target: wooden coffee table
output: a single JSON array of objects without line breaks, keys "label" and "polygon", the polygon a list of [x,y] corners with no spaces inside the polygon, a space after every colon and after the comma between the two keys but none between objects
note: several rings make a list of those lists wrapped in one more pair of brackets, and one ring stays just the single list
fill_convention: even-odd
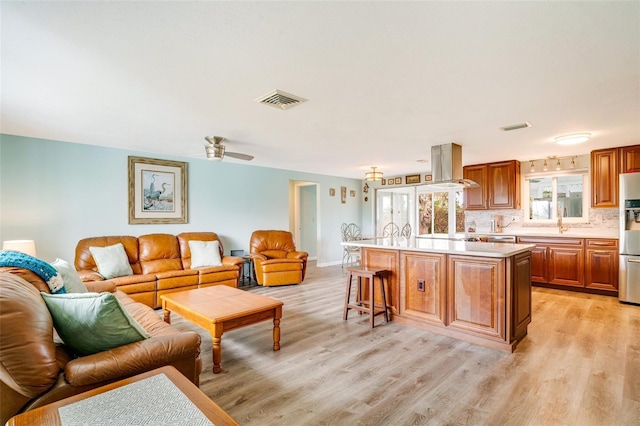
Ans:
[{"label": "wooden coffee table", "polygon": [[196,325],[208,330],[212,337],[213,367],[213,372],[218,374],[221,370],[221,338],[224,332],[271,319],[273,320],[273,351],[280,350],[280,324],[283,302],[224,285],[217,285],[208,287],[160,295],[164,316],[164,321],[170,324],[170,315],[172,311]]},{"label": "wooden coffee table", "polygon": [[[192,402],[203,415],[216,425],[240,425],[190,381],[173,367],[166,366],[161,368],[110,384],[42,406],[15,416],[7,422],[7,426],[24,426],[41,425],[58,426],[62,425],[60,412],[61,408],[105,394],[111,391],[133,383],[140,382],[158,375],[163,374]],[[101,414],[107,420],[113,413],[103,408]],[[151,396],[141,393],[139,398],[157,398],[157,395]],[[121,412],[122,406],[116,411]],[[171,400],[165,403],[171,405]]]}]

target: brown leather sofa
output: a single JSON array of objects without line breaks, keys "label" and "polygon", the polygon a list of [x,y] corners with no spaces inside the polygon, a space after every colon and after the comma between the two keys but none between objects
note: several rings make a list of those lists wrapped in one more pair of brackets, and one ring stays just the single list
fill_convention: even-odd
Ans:
[{"label": "brown leather sofa", "polygon": [[303,251],[297,251],[291,232],[279,230],[258,230],[253,232],[250,241],[250,250],[251,258],[254,264],[254,272],[257,283],[264,286],[272,286],[292,284],[298,284],[302,282],[305,276],[308,253]]},{"label": "brown leather sofa", "polygon": [[[238,257],[224,256],[224,249],[216,233],[210,232],[185,232],[176,236],[169,234],[148,234],[137,237],[129,236],[109,236],[85,238],[79,241],[76,248],[74,266],[84,282],[105,280],[100,274],[89,248],[93,246],[104,247],[122,242],[134,275],[108,279],[120,290],[126,293],[135,300],[154,308],[161,307],[160,295],[167,293],[215,285],[239,286],[244,259]],[[189,246],[189,241],[219,241],[222,266],[206,267],[191,269],[191,254]]]},{"label": "brown leather sofa", "polygon": [[47,285],[39,276],[26,269],[5,267],[0,269],[0,381],[0,424],[5,424],[9,418],[19,413],[113,382],[167,365],[173,366],[198,386],[201,369],[200,346],[200,335],[194,332],[182,332],[163,321],[157,313],[144,304],[136,302],[124,293],[116,290],[114,284],[106,281],[86,283],[88,290],[96,292],[111,291],[125,307],[130,314],[152,337],[92,355],[77,357],[57,338],[51,316],[39,291],[49,292]]}]

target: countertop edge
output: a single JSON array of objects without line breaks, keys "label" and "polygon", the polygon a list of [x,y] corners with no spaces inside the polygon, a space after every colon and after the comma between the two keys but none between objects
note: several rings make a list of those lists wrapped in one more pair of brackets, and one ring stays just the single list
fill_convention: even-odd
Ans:
[{"label": "countertop edge", "polygon": [[435,253],[470,256],[501,258],[505,258],[514,256],[530,250],[536,246],[532,244],[504,243],[473,242],[440,240],[421,240],[420,246],[416,246],[415,240],[401,242],[397,242],[393,244],[389,243],[387,238],[382,240],[365,240],[345,242],[340,243],[344,246],[351,246],[374,249],[384,249],[402,251],[430,253]]}]

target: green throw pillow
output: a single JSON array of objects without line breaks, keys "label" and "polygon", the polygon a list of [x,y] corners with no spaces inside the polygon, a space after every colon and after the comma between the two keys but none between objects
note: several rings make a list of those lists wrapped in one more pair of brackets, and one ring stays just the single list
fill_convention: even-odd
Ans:
[{"label": "green throw pillow", "polygon": [[130,343],[142,340],[151,336],[135,321],[112,293],[83,293],[49,294],[41,292],[43,298],[53,319],[54,325],[62,340],[76,353],[80,355],[88,355],[118,347]]}]

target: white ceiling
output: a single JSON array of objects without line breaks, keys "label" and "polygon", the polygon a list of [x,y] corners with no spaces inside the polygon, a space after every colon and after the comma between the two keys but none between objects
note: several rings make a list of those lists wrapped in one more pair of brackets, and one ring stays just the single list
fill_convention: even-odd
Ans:
[{"label": "white ceiling", "polygon": [[[357,178],[375,164],[387,176],[429,171],[432,166],[415,161],[430,158],[430,146],[451,142],[462,144],[464,165],[511,159],[525,160],[587,153],[592,149],[640,143],[640,2],[124,2],[1,2],[1,129],[3,133],[142,151],[169,156],[204,158],[204,136],[219,135],[230,139],[226,149],[256,156],[250,164],[228,157],[223,161]],[[276,88],[309,100],[285,112],[253,101]],[[587,145],[561,147],[552,143],[555,136],[585,130],[594,135]],[[532,128],[503,133],[499,126],[530,121]]]}]

